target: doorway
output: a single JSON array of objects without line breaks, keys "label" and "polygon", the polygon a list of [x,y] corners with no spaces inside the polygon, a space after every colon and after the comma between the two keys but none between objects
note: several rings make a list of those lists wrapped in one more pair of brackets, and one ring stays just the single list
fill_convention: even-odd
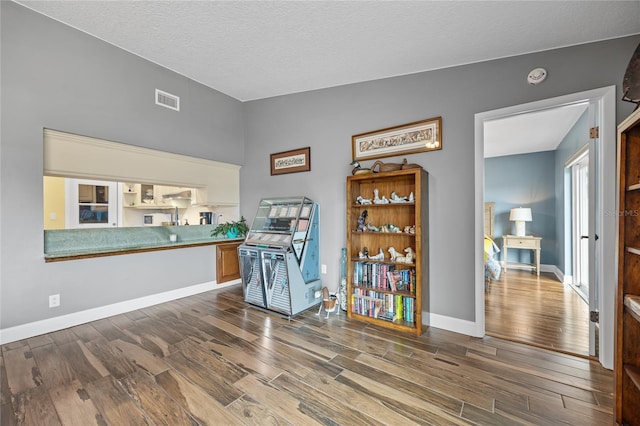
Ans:
[{"label": "doorway", "polygon": [[[541,110],[556,106],[587,102],[593,104],[601,136],[599,143],[594,145],[593,155],[598,171],[597,179],[591,174],[591,185],[600,198],[589,202],[595,207],[589,220],[594,226],[589,235],[590,252],[595,254],[590,263],[590,303],[595,303],[594,307],[599,313],[600,337],[597,350],[599,362],[606,368],[613,368],[614,310],[614,301],[616,277],[615,256],[602,256],[601,253],[615,253],[615,217],[604,212],[615,210],[615,183],[616,146],[615,139],[615,86],[598,89],[476,114],[475,119],[475,202],[476,254],[475,263],[476,313],[475,320],[476,334],[482,336],[485,332],[483,235],[484,173],[484,123],[495,118]],[[571,249],[564,251],[561,256],[565,265],[571,262]],[[601,283],[595,295],[593,282]]]},{"label": "doorway", "polygon": [[[588,102],[578,102],[496,119],[485,122],[485,201],[494,203],[494,237],[500,246],[501,253],[494,257],[502,262],[503,268],[500,279],[491,281],[485,292],[486,333],[491,335],[582,356],[590,356],[588,298],[583,299],[573,289],[572,265],[560,261],[560,249],[575,235],[570,222],[566,226],[563,220],[565,214],[563,206],[571,207],[575,204],[573,187],[588,191],[588,159],[584,159],[589,140],[589,129],[593,127]],[[574,175],[584,179],[571,179],[575,187],[565,184],[566,159],[575,157],[579,151],[580,157],[570,163],[585,166],[573,168]],[[514,229],[513,221],[519,211],[527,211],[526,226],[519,235]],[[588,239],[588,217],[584,214],[584,236]],[[585,193],[581,200],[587,203],[589,194]],[[543,131],[536,132],[543,124],[549,127]],[[588,243],[583,257],[588,260]],[[583,275],[585,282],[588,278],[588,269]],[[569,247],[568,254],[577,253]],[[586,206],[577,213],[584,213]]]}]

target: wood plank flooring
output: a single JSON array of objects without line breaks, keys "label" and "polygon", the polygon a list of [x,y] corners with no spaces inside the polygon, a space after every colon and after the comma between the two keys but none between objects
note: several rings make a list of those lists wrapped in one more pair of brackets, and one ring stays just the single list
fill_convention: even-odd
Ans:
[{"label": "wood plank flooring", "polygon": [[613,375],[595,362],[491,337],[478,339],[429,327],[421,337],[397,333],[331,314],[329,319],[316,316],[314,308],[291,320],[253,308],[243,303],[241,285],[237,285],[1,346],[0,365],[0,412],[2,425],[282,425],[403,425],[418,424],[449,425],[599,425],[612,423]]},{"label": "wood plank flooring", "polygon": [[485,294],[485,332],[490,335],[520,342],[538,345],[542,347],[584,356],[589,356],[589,309],[587,304],[578,296],[574,290],[558,281],[554,275],[549,273],[542,273],[539,277],[528,271],[510,269],[506,274],[502,274],[500,280],[491,282]]}]

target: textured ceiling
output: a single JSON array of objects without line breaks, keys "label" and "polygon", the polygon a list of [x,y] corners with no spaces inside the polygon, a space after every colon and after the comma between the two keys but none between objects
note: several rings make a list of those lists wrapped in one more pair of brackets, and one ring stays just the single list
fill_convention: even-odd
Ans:
[{"label": "textured ceiling", "polygon": [[[640,1],[245,1],[52,1],[17,2],[242,101],[252,100],[437,69],[613,38],[640,33]],[[486,156],[497,156],[555,149],[582,113],[578,108],[562,108],[487,123],[485,139]],[[513,126],[517,126],[518,134],[532,137],[512,140]]]},{"label": "textured ceiling", "polygon": [[603,1],[324,1],[17,1],[23,5],[95,36],[242,101],[257,99],[442,68],[640,33],[640,2]]}]

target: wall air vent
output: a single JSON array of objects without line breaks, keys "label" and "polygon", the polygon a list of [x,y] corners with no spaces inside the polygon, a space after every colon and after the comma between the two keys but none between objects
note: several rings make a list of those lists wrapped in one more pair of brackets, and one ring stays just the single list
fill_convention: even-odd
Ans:
[{"label": "wall air vent", "polygon": [[176,111],[180,111],[180,99],[178,96],[162,91],[158,89],[155,89],[155,101],[156,105],[159,105]]}]

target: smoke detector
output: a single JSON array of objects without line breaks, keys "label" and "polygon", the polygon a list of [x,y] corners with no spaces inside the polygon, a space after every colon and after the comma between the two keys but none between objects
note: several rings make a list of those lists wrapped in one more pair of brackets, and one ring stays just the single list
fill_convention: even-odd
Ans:
[{"label": "smoke detector", "polygon": [[536,85],[542,82],[546,79],[547,75],[547,73],[546,69],[542,68],[535,68],[537,69],[533,69],[528,75],[527,78],[527,82],[531,85]]}]

